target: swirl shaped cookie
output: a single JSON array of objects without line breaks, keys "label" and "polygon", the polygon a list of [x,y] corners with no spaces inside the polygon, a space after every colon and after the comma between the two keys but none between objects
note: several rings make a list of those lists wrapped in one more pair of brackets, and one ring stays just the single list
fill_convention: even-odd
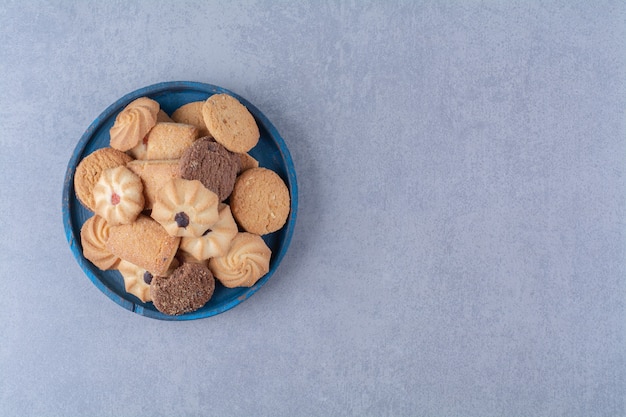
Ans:
[{"label": "swirl shaped cookie", "polygon": [[139,144],[157,122],[157,118],[160,108],[159,103],[146,97],[141,97],[128,104],[117,116],[113,125],[110,130],[110,146],[121,151],[127,151]]},{"label": "swirl shaped cookie", "polygon": [[95,212],[102,217],[111,225],[128,224],[134,221],[143,209],[144,205],[143,185],[140,177],[135,174],[124,166],[121,166],[103,171],[93,190],[95,205]]},{"label": "swirl shaped cookie", "polygon": [[152,208],[151,217],[161,224],[170,236],[200,237],[207,230],[219,219],[218,206],[219,202],[216,194],[204,187],[200,181],[194,180],[187,180],[180,178],[174,178],[163,185],[157,194]]},{"label": "swirl shaped cookie", "polygon": [[180,249],[197,260],[208,260],[209,258],[223,256],[228,252],[232,239],[238,234],[238,227],[232,215],[230,208],[227,204],[220,204],[218,221],[200,237],[182,237],[180,245]]},{"label": "swirl shaped cookie", "polygon": [[209,262],[209,268],[215,277],[225,286],[229,288],[240,287],[250,287],[269,271],[269,265],[271,254],[271,250],[265,243],[262,238],[258,235],[245,232],[241,232],[236,235],[232,241],[228,252],[225,256],[211,258]]},{"label": "swirl shaped cookie", "polygon": [[106,246],[106,242],[109,237],[109,226],[105,219],[98,215],[94,215],[88,219],[83,225],[80,232],[82,249],[83,249],[83,256],[90,261],[97,267],[102,270],[115,269],[120,262],[120,258],[109,251]]}]

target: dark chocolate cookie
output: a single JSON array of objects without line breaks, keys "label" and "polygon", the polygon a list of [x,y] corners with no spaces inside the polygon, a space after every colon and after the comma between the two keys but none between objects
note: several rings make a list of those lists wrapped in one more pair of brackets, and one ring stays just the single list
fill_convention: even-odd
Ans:
[{"label": "dark chocolate cookie", "polygon": [[155,276],[150,283],[150,291],[153,302],[155,306],[160,312],[170,315],[179,315],[197,310],[205,305],[211,298],[214,292],[215,286],[215,280],[210,270],[203,264],[186,262],[174,270],[174,272],[168,277]]},{"label": "dark chocolate cookie", "polygon": [[198,180],[208,189],[214,192],[218,195],[220,201],[226,200],[233,190],[237,174],[240,168],[241,161],[238,154],[231,152],[211,138],[205,137],[196,141],[184,152],[179,161],[179,169],[181,177],[188,180]]}]

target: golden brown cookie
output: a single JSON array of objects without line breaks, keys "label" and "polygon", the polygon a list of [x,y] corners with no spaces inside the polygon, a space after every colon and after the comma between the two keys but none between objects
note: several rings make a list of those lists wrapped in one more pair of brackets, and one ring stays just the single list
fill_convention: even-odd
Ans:
[{"label": "golden brown cookie", "polygon": [[95,215],[86,220],[81,229],[80,235],[81,237],[81,244],[83,252],[83,256],[90,261],[97,267],[102,270],[115,269],[120,262],[120,258],[113,254],[107,249],[106,245],[109,235],[109,226],[105,219],[97,215]]},{"label": "golden brown cookie", "polygon": [[207,99],[204,104],[202,109],[204,121],[209,131],[215,140],[232,152],[243,153],[247,152],[257,144],[260,137],[260,133],[258,127],[254,118],[247,108],[236,99],[228,94],[215,94]]},{"label": "golden brown cookie", "polygon": [[221,257],[214,257],[209,260],[209,267],[214,276],[225,286],[229,288],[240,287],[249,287],[253,285],[263,276],[269,271],[269,266],[271,255],[271,251],[259,235],[243,232],[237,234],[231,243],[229,250],[225,256]]},{"label": "golden brown cookie", "polygon": [[156,200],[156,194],[163,185],[169,181],[179,176],[178,160],[134,160],[125,165],[142,179],[143,186],[143,190],[145,202],[144,209],[151,210],[153,205]]},{"label": "golden brown cookie", "polygon": [[163,185],[157,193],[155,202],[152,208],[151,217],[161,224],[166,231],[172,236],[199,237],[215,223],[219,218],[218,208],[219,202],[217,195],[203,186],[201,182],[196,180],[187,180],[180,178],[175,178]]},{"label": "golden brown cookie", "polygon": [[165,112],[161,108],[157,114],[157,123],[162,122],[168,123],[172,123],[175,121]]},{"label": "golden brown cookie", "polygon": [[247,231],[261,235],[271,233],[282,228],[286,221],[290,211],[290,197],[288,188],[281,178],[273,171],[268,169],[259,167],[246,170],[238,177],[229,201],[233,215],[240,226]]},{"label": "golden brown cookie", "polygon": [[[184,251],[179,248],[179,250],[176,255],[176,261],[177,259],[180,264],[187,262],[192,263],[198,263],[208,267],[208,260],[199,260],[190,254]],[[182,243],[182,238],[181,241]]]},{"label": "golden brown cookie", "polygon": [[178,315],[194,311],[202,307],[212,298],[215,288],[215,280],[210,270],[204,265],[197,263],[184,263],[177,268],[173,272],[169,277],[155,276],[152,280],[150,286],[150,292],[154,306],[162,313],[170,315]]},{"label": "golden brown cookie", "polygon": [[[151,272],[141,267],[124,260],[121,260],[117,268],[123,278],[126,292],[134,295],[139,298],[142,302],[147,302],[152,301],[150,290],[150,284],[154,276]],[[164,275],[167,276],[171,275],[175,269],[179,266],[179,263],[175,258]]]},{"label": "golden brown cookie", "polygon": [[196,101],[194,102],[188,103],[180,107],[173,112],[171,117],[174,122],[187,124],[195,126],[199,129],[199,137],[210,136],[210,135],[203,118],[202,109],[205,101]]},{"label": "golden brown cookie", "polygon": [[74,185],[76,196],[83,206],[93,212],[95,209],[95,202],[93,196],[93,188],[98,181],[102,172],[106,169],[125,165],[132,160],[132,157],[118,150],[111,148],[101,148],[86,156],[77,166],[74,176]]},{"label": "golden brown cookie", "polygon": [[116,117],[114,124],[110,130],[110,146],[121,151],[125,151],[129,150],[138,144],[154,126],[157,120],[157,115],[160,109],[159,103],[146,97],[141,97],[128,104]]},{"label": "golden brown cookie", "polygon": [[107,169],[102,172],[98,181],[94,187],[93,192],[95,204],[95,212],[106,220],[109,225],[127,224],[133,222],[144,208],[143,186],[140,177],[124,166],[120,166]]},{"label": "golden brown cookie", "polygon": [[173,123],[156,123],[146,136],[131,149],[129,150],[129,154],[138,159],[156,160],[171,159],[178,159],[182,154],[198,137],[198,128],[189,124]]},{"label": "golden brown cookie", "polygon": [[160,224],[148,216],[140,215],[135,222],[125,225],[111,226],[109,230],[109,238],[105,244],[110,252],[125,260],[150,271],[154,275],[166,275],[179,247],[180,238],[170,236]]},{"label": "golden brown cookie", "polygon": [[257,160],[247,153],[240,153],[238,155],[240,159],[240,168],[237,174],[239,174],[238,175],[247,170],[252,168],[256,168],[259,167],[259,163],[258,160]]},{"label": "golden brown cookie", "polygon": [[231,241],[238,234],[238,228],[231,213],[230,207],[226,204],[220,204],[219,211],[219,219],[200,237],[182,237],[179,252],[188,253],[198,260],[205,260],[217,256],[222,256],[226,254],[230,246]]},{"label": "golden brown cookie", "polygon": [[123,278],[126,292],[134,295],[143,302],[153,301],[150,295],[150,283],[154,276],[146,269],[123,260],[119,264],[118,269]]}]

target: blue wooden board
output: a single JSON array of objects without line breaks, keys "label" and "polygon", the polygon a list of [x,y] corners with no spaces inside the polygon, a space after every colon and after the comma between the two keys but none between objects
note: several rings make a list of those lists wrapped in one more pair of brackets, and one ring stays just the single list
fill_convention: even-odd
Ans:
[{"label": "blue wooden board", "polygon": [[[232,92],[220,87],[203,83],[181,81],[158,83],[129,93],[115,102],[96,118],[85,132],[78,143],[68,165],[64,183],[62,205],[64,226],[67,239],[75,258],[89,279],[105,294],[119,305],[140,315],[163,320],[187,320],[205,318],[221,313],[234,307],[254,294],[276,271],[289,246],[295,226],[298,203],[298,190],[295,171],[290,154],[281,136],[269,120],[254,106],[245,99]],[[83,223],[94,214],[82,206],[75,196],[73,181],[76,166],[86,156],[98,149],[109,146],[109,131],[118,113],[130,102],[140,97],[149,97],[157,101],[165,112],[170,114],[177,108],[187,103],[208,99],[212,94],[226,93],[236,98],[249,109],[258,124],[260,132],[259,142],[249,153],[259,161],[260,166],[273,170],[285,181],[291,193],[291,212],[286,224],[281,230],[262,237],[272,251],[269,272],[250,288],[227,288],[218,283],[212,299],[202,308],[197,311],[178,316],[169,316],[158,311],[151,302],[145,303],[125,291],[123,279],[119,271],[102,271],[83,257],[80,239],[80,230]]]}]

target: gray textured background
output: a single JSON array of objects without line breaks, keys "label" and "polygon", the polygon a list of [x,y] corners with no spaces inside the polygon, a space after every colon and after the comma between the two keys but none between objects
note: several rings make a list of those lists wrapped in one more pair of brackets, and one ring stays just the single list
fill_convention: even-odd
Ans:
[{"label": "gray textured background", "polygon": [[[0,401],[1,416],[301,416],[616,416],[625,414],[626,212],[626,3],[618,1],[414,1],[303,2],[5,1],[0,1]],[[292,151],[300,186],[300,213],[292,245],[276,275],[255,296],[233,310],[213,318],[185,323],[160,322],[131,314],[108,299],[82,274],[65,241],[61,215],[61,194],[66,165],[81,134],[99,113],[128,91],[170,79],[217,83],[245,97],[271,119]]]}]

